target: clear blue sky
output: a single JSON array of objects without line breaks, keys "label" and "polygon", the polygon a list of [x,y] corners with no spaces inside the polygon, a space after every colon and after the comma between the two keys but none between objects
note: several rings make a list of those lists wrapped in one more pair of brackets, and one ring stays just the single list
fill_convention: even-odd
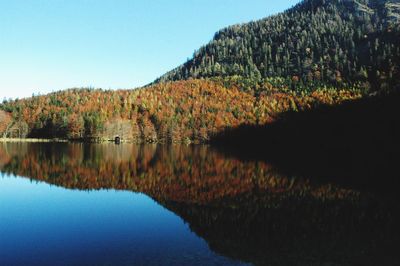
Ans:
[{"label": "clear blue sky", "polygon": [[132,88],[145,85],[164,73],[182,63],[193,54],[194,50],[210,41],[217,30],[230,25],[258,19],[284,10],[296,4],[300,0],[282,0],[278,1],[262,0],[110,0],[0,0],[0,101],[4,98],[28,97],[35,93],[44,93],[67,88],[88,86],[107,89]]}]

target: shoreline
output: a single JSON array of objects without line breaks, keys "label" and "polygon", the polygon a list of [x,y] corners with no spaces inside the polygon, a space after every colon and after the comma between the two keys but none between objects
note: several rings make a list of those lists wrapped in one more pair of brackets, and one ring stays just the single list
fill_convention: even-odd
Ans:
[{"label": "shoreline", "polygon": [[6,143],[7,142],[34,142],[38,143],[41,142],[45,143],[58,142],[70,142],[69,140],[61,139],[48,139],[30,138],[0,138],[0,142]]},{"label": "shoreline", "polygon": [[[115,141],[110,139],[99,139],[95,140],[91,139],[61,139],[53,138],[55,139],[35,138],[0,138],[0,143],[15,143],[19,142],[32,143],[72,143],[76,142],[85,143],[115,143]],[[125,140],[121,140],[120,143],[139,144],[170,144],[169,142],[161,141],[145,141]],[[189,141],[173,141],[170,143],[175,144],[187,144],[185,145],[194,144],[209,144],[207,143],[200,143]]]}]

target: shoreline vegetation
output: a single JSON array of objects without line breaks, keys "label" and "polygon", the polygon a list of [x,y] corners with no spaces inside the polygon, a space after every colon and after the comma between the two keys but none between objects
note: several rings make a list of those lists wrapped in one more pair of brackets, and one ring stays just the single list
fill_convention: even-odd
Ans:
[{"label": "shoreline vegetation", "polygon": [[322,88],[308,92],[296,92],[286,88],[277,88],[270,82],[255,83],[248,89],[239,76],[227,79],[178,81],[158,84],[143,89],[111,91],[87,89],[74,89],[23,99],[3,102],[0,106],[0,135],[15,138],[21,137],[47,139],[95,140],[114,139],[119,136],[121,140],[136,143],[207,143],[213,135],[222,131],[226,128],[237,127],[244,124],[253,125],[262,125],[271,123],[277,119],[281,113],[289,111],[301,111],[315,108],[320,105],[334,105],[347,101],[364,97],[365,93],[353,88],[339,90],[332,88]]},{"label": "shoreline vegetation", "polygon": [[32,138],[2,138],[4,137],[0,138],[0,142],[23,142],[38,143],[42,143],[63,142],[70,142],[70,140],[62,139],[50,139]]},{"label": "shoreline vegetation", "polygon": [[[20,142],[41,143],[74,143],[78,142],[85,143],[104,143],[115,142],[115,140],[109,139],[65,139],[53,138],[49,139],[41,138],[0,138],[0,142]],[[124,143],[133,143],[135,142],[126,141],[122,140],[119,142]],[[152,144],[151,142],[147,142],[148,144]]]},{"label": "shoreline vegetation", "polygon": [[[44,138],[0,138],[0,143],[12,142],[15,143],[19,142],[38,143],[99,143],[97,144],[106,143],[117,143],[115,139],[101,138],[74,139],[68,139],[52,138],[48,139]],[[122,139],[118,141],[118,143],[139,144],[167,144],[166,142],[158,141],[154,141],[150,140],[143,142],[128,140],[124,140]],[[170,143],[177,144],[209,144],[207,143],[195,143],[188,141],[174,141]]]},{"label": "shoreline vegetation", "polygon": [[[189,80],[169,83],[135,91],[70,90],[6,103],[4,106],[18,110],[10,113],[0,110],[0,142],[63,142],[157,144],[199,144],[224,145],[239,149],[243,146],[254,147],[258,150],[260,144],[268,143],[279,136],[286,136],[286,143],[299,142],[313,142],[309,137],[318,134],[320,123],[336,125],[340,122],[350,122],[341,129],[347,133],[343,140],[354,137],[352,125],[347,117],[352,117],[351,108],[358,110],[364,103],[364,108],[374,110],[379,101],[390,104],[388,98],[399,99],[396,88],[391,92],[381,92],[365,94],[358,90],[341,90],[327,89],[299,95],[288,90],[284,93],[265,84],[258,92],[245,92],[231,83],[230,87],[224,87],[218,82],[207,80]],[[75,110],[79,112],[86,108],[97,108],[97,114],[105,114],[104,110],[113,107],[117,109],[124,108],[120,103],[129,100],[133,94],[135,98],[128,109],[132,113],[127,116],[126,112],[120,112],[118,117],[114,114],[95,122],[89,120],[77,125],[76,118],[73,114],[69,115],[67,110]],[[52,98],[62,102],[65,97],[87,98],[86,105],[65,106],[46,104],[48,99]],[[91,102],[110,96],[114,97],[118,94],[121,101],[111,106],[92,106]],[[332,130],[313,137],[317,139],[324,136],[325,141],[337,141],[337,136],[332,135]],[[322,117],[313,124],[305,118],[309,114],[318,114]],[[299,124],[294,127],[276,129],[285,121]],[[172,90],[177,95],[191,96],[185,101],[178,101],[177,97],[172,98]],[[208,105],[200,110],[194,110],[194,105],[206,100]],[[376,117],[377,113],[365,111],[362,117],[354,118],[366,120],[367,116]],[[299,137],[298,131],[304,131],[307,126],[312,129],[308,136]],[[233,100],[240,105],[233,108],[229,103],[221,103],[225,100]],[[345,108],[349,109],[346,115],[333,112]],[[54,118],[40,122],[45,115]],[[365,132],[358,132],[359,136],[373,131],[369,129]],[[265,135],[260,135],[260,128],[266,129]],[[35,117],[39,110],[49,110]],[[158,108],[154,108],[154,97],[158,102]],[[190,110],[189,115],[183,115],[186,109]],[[213,97],[213,93],[219,94],[219,98]],[[391,113],[385,113],[384,116],[391,117]],[[168,102],[169,106],[164,106],[162,102]],[[286,146],[290,146],[282,142],[281,148]],[[88,122],[100,123],[94,126]],[[18,137],[25,130],[24,137]],[[329,109],[333,115],[327,115]],[[382,128],[383,133],[388,128]],[[166,95],[160,93],[168,91]],[[64,116],[56,116],[60,113]],[[205,93],[207,98],[202,97]]]}]

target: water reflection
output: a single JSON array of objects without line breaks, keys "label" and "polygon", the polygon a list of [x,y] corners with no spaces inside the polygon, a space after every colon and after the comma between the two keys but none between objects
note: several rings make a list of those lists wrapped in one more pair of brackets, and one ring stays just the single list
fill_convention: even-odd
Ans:
[{"label": "water reflection", "polygon": [[167,209],[171,210],[187,222],[191,230],[204,239],[213,251],[226,257],[259,265],[283,265],[288,264],[319,265],[323,263],[340,264],[389,265],[398,259],[393,245],[398,238],[397,220],[392,209],[383,201],[371,194],[363,193],[331,184],[318,183],[302,178],[282,176],[277,170],[264,162],[244,161],[227,157],[206,146],[113,145],[109,144],[90,145],[80,144],[41,144],[16,143],[0,145],[0,173],[17,175],[71,189],[86,190],[113,189],[145,193]]}]

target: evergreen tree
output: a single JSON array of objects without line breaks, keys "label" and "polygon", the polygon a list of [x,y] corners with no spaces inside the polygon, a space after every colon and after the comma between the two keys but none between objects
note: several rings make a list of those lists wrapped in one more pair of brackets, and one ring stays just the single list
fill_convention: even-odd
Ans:
[{"label": "evergreen tree", "polygon": [[[399,79],[400,45],[399,20],[400,3],[396,0],[305,0],[283,13],[250,23],[230,26],[216,33],[214,39],[208,44],[196,51],[193,57],[184,64],[160,77],[156,82],[193,78],[206,78],[216,76],[238,75],[247,78],[263,78],[280,77],[289,78],[297,75],[306,86],[326,84],[338,86],[345,86],[367,81],[378,89],[383,80],[392,85]],[[337,77],[336,73],[340,73],[340,85]]]}]

